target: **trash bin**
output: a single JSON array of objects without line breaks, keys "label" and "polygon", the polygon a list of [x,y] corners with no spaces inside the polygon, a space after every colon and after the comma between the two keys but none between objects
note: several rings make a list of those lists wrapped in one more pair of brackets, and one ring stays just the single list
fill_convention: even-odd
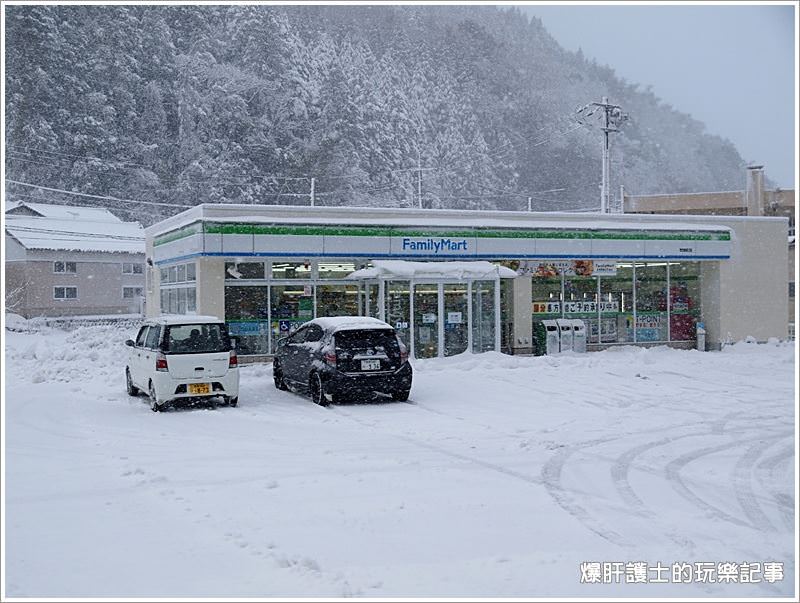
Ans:
[{"label": "trash bin", "polygon": [[706,332],[703,321],[696,324],[696,349],[700,351],[706,351]]},{"label": "trash bin", "polygon": [[548,355],[552,354],[556,354],[560,352],[560,338],[558,325],[555,320],[545,320],[541,322],[545,326],[546,332],[546,345],[545,350]]},{"label": "trash bin", "polygon": [[561,352],[573,350],[573,330],[572,319],[557,319],[556,322],[557,323],[560,337],[560,350]]},{"label": "trash bin", "polygon": [[584,353],[586,352],[586,323],[581,319],[572,319],[573,339],[573,349],[575,352]]}]

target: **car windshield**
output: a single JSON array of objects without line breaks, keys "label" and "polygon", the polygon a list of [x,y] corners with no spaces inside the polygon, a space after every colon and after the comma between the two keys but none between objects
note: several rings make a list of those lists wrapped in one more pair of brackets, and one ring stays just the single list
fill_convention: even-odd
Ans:
[{"label": "car windshield", "polygon": [[223,352],[230,350],[230,342],[225,325],[216,323],[210,324],[197,324],[175,325],[168,326],[165,341],[165,352],[174,353],[200,353]]},{"label": "car windshield", "polygon": [[335,333],[335,344],[337,348],[352,351],[363,351],[369,349],[377,351],[383,351],[390,355],[394,355],[399,352],[399,345],[394,331],[389,329],[359,329],[355,330],[343,330]]}]

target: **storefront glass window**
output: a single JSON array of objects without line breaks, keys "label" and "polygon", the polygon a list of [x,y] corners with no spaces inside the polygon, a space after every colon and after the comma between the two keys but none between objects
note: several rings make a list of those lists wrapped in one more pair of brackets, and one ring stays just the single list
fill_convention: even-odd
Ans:
[{"label": "storefront glass window", "polygon": [[379,283],[369,283],[367,286],[367,291],[369,310],[368,315],[375,318],[379,318],[380,311],[379,306]]},{"label": "storefront glass window", "polygon": [[263,280],[265,276],[264,262],[245,262],[241,263],[225,262],[225,280]]},{"label": "storefront glass window", "polygon": [[272,265],[272,280],[289,279],[311,279],[311,263],[283,262],[274,262]]},{"label": "storefront glass window", "polygon": [[668,337],[667,324],[667,290],[666,263],[636,263],[636,342],[643,342],[667,341]]},{"label": "storefront glass window", "polygon": [[468,346],[467,283],[447,284],[443,285],[444,295],[444,356],[450,356],[465,352]]},{"label": "storefront glass window", "polygon": [[601,304],[600,323],[600,343],[625,343],[633,341],[633,296],[632,263],[616,263],[616,275],[600,277],[600,300]]},{"label": "storefront glass window", "polygon": [[416,284],[414,288],[414,355],[419,358],[430,358],[438,355],[438,299],[438,286],[434,284]]},{"label": "storefront glass window", "polygon": [[410,283],[407,281],[389,281],[385,283],[386,303],[385,309],[387,322],[394,327],[405,345],[410,347],[409,331],[410,311],[410,302],[409,289]]},{"label": "storefront glass window", "polygon": [[597,343],[598,339],[597,287],[597,279],[590,276],[571,276],[565,276],[564,289],[565,300],[564,305],[564,317],[571,319],[582,319],[586,325],[588,343]]},{"label": "storefront glass window", "polygon": [[273,352],[278,339],[289,336],[302,324],[313,318],[313,289],[311,285],[272,285],[271,289],[271,321]]},{"label": "storefront glass window", "polygon": [[358,284],[319,285],[316,287],[317,303],[317,316],[358,316]]},{"label": "storefront glass window", "polygon": [[555,319],[561,317],[561,277],[557,274],[553,274],[539,275],[535,273],[532,276],[532,286],[533,316],[534,321],[540,321],[546,319]]},{"label": "storefront glass window", "polygon": [[267,286],[225,286],[225,316],[230,334],[238,338],[237,351],[241,354],[268,354],[268,331]]},{"label": "storefront glass window", "polygon": [[696,339],[696,324],[700,317],[700,264],[696,262],[670,263],[670,341],[690,341]]},{"label": "storefront glass window", "polygon": [[319,262],[318,267],[318,275],[320,279],[343,279],[357,269],[356,263],[350,262],[343,262],[337,263]]},{"label": "storefront glass window", "polygon": [[472,286],[472,309],[473,353],[479,353],[494,350],[495,344],[495,332],[494,281],[473,281]]}]

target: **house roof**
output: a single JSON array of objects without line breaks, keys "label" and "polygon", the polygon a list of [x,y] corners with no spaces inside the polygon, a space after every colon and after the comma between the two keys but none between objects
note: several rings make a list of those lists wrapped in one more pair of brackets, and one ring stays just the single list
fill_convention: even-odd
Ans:
[{"label": "house roof", "polygon": [[6,216],[17,215],[23,215],[33,217],[42,217],[62,220],[122,223],[120,219],[105,208],[76,206],[21,202],[10,202],[5,209]]},{"label": "house roof", "polygon": [[140,224],[136,222],[124,222],[104,208],[92,208],[61,205],[52,205],[24,202],[6,206],[5,217],[5,232],[27,249],[66,250],[94,252],[145,253],[144,232]]}]

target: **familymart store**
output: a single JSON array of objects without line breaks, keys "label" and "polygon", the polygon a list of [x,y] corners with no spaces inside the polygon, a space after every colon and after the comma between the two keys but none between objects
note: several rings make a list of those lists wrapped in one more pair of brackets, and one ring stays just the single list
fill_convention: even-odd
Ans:
[{"label": "familymart store", "polygon": [[241,356],[264,357],[272,353],[279,339],[292,333],[300,324],[317,316],[372,315],[393,324],[416,358],[498,350],[508,353],[531,353],[533,324],[546,318],[574,317],[586,320],[590,350],[615,345],[692,344],[697,322],[704,321],[710,349],[729,339],[786,337],[786,223],[785,219],[696,216],[545,214],[517,212],[232,205],[201,205],[147,228],[147,315],[194,313],[223,317],[238,339]]}]

